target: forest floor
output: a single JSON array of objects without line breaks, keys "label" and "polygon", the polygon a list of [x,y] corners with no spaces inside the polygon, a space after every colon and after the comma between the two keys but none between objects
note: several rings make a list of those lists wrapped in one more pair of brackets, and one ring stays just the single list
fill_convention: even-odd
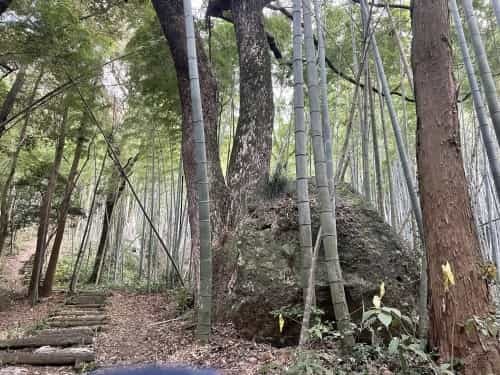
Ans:
[{"label": "forest floor", "polygon": [[[265,344],[260,344],[239,338],[231,326],[216,326],[209,346],[198,345],[194,339],[194,326],[190,315],[178,317],[175,301],[163,294],[140,294],[115,291],[108,301],[107,315],[111,318],[106,330],[98,334],[95,343],[97,358],[96,367],[100,368],[143,365],[208,367],[217,369],[223,374],[260,374],[261,368],[268,363],[287,365],[293,357],[293,350],[289,348],[278,349]],[[36,325],[40,321],[63,300],[63,295],[58,293],[44,301],[32,309],[25,299],[15,299],[8,309],[0,313],[0,331],[5,335],[14,335]],[[76,374],[81,372],[67,367],[11,367],[0,368],[0,375],[63,375]]]},{"label": "forest floor", "polygon": [[[194,327],[192,314],[179,315],[174,295],[158,294],[140,294],[116,290],[108,300],[107,313],[111,320],[106,330],[97,335],[95,346],[97,355],[96,368],[103,368],[117,366],[137,366],[146,364],[179,366],[208,367],[218,369],[223,374],[271,374],[267,371],[262,372],[261,368],[269,363],[285,366],[293,358],[293,350],[289,348],[278,349],[266,344],[260,344],[239,338],[237,333],[230,325],[216,326],[209,346],[198,345],[194,338]],[[35,249],[35,243],[27,233],[19,238],[15,256],[4,256],[0,270],[0,339],[16,337],[39,324],[64,301],[64,293],[57,292],[34,307],[28,301],[21,271],[25,263],[29,261]],[[0,368],[0,375],[68,375],[82,372],[68,367],[9,367]]]},{"label": "forest floor", "polygon": [[[194,338],[194,328],[192,311],[183,314],[178,311],[179,296],[172,292],[167,293],[145,294],[115,289],[107,300],[106,315],[110,318],[106,329],[98,334],[95,340],[96,361],[92,369],[127,366],[138,367],[145,365],[168,366],[186,366],[200,368],[214,368],[222,375],[266,375],[281,374],[297,360],[297,347],[278,348],[265,344],[241,338],[237,331],[228,323],[214,327],[210,345],[199,345]],[[26,295],[26,287],[23,282],[24,276],[21,272],[25,263],[29,261],[35,248],[34,238],[27,233],[19,238],[15,256],[5,256],[0,266],[0,339],[12,338],[20,336],[34,328],[43,326],[44,320],[64,303],[64,292],[56,291],[51,297],[42,299],[35,307],[31,307]],[[315,352],[325,356],[332,367],[347,368],[342,374],[394,374],[387,370],[386,364],[371,360],[361,366],[361,371],[350,371],[351,366],[358,367],[356,358],[341,356],[334,342],[332,346],[319,345]],[[58,367],[0,366],[0,375],[71,375],[83,373],[92,368],[75,369],[70,367]]]}]

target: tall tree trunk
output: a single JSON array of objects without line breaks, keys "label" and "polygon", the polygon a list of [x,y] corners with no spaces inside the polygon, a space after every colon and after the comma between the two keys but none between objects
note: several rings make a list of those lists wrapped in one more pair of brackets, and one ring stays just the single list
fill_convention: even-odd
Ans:
[{"label": "tall tree trunk", "polygon": [[[456,96],[456,86],[453,78],[447,0],[430,2],[415,1],[413,8],[413,38],[412,53],[417,109],[417,156],[428,264],[430,319],[430,345],[438,349],[443,362],[459,358],[464,362],[465,374],[500,374],[500,357],[498,343],[495,337],[483,336],[477,328],[467,329],[468,321],[473,318],[484,319],[488,318],[490,305],[487,283],[482,276],[480,266],[480,244],[475,230],[460,146],[459,123]],[[446,276],[442,267],[451,265],[451,271],[454,275],[455,283],[450,285],[445,282]]]},{"label": "tall tree trunk", "polygon": [[[194,216],[192,210],[197,211],[196,194],[195,158],[192,121],[190,87],[188,68],[188,61],[182,0],[152,0],[153,4],[171,53],[175,66],[180,96],[183,123],[182,130],[182,152],[183,166],[187,184],[190,209],[190,223]],[[227,190],[221,167],[219,152],[217,132],[217,83],[210,66],[209,61],[202,47],[203,43],[199,33],[195,30],[196,38],[198,65],[204,122],[207,146],[207,155],[209,166],[208,170],[211,190],[210,194],[214,202],[214,211],[216,215],[211,218],[215,228],[219,228],[224,220],[227,210]]]},{"label": "tall tree trunk", "polygon": [[210,220],[209,184],[205,140],[205,134],[201,92],[196,49],[196,39],[191,4],[191,0],[184,0],[184,8],[189,75],[191,86],[190,94],[191,92],[192,115],[194,135],[196,162],[197,184],[200,236],[200,289],[197,322],[196,337],[202,342],[207,343],[209,339],[211,328],[212,294],[212,262]]},{"label": "tall tree trunk", "polygon": [[[332,134],[329,114],[328,97],[328,88],[326,66],[326,51],[324,37],[324,30],[325,26],[322,21],[322,14],[319,0],[313,0],[317,34],[318,34],[318,55],[320,75],[321,107],[321,114],[323,137],[327,167],[327,173],[330,191],[333,197],[335,188],[334,175],[333,157]],[[335,205],[333,205],[333,209],[335,209]]]},{"label": "tall tree trunk", "polygon": [[311,4],[309,0],[303,0],[304,35],[307,67],[307,82],[309,93],[311,132],[317,185],[321,210],[320,218],[322,229],[322,239],[324,247],[329,282],[333,307],[338,327],[344,336],[344,342],[348,347],[354,344],[350,323],[350,318],[345,295],[344,284],[338,255],[336,225],[335,216],[333,215],[331,195],[329,190],[321,122],[321,115],[318,85],[318,75],[315,58],[315,50],[313,36]]},{"label": "tall tree trunk", "polygon": [[[182,143],[181,150],[185,177],[189,219],[191,236],[192,274],[197,287],[199,277],[198,273],[199,265],[200,228],[199,228],[196,169],[194,134],[191,106],[191,99],[185,26],[182,0],[151,0],[158,18],[169,47],[175,66],[180,98],[182,114]],[[217,84],[202,45],[201,36],[196,31],[196,39],[199,75],[204,123],[206,136],[206,148],[209,167],[210,194],[212,201],[211,220],[216,238],[222,235],[226,222],[229,202],[227,189],[221,167],[219,152],[217,130]]]},{"label": "tall tree trunk", "polygon": [[[371,202],[370,168],[369,157],[369,124],[368,107],[369,103],[368,80],[369,80],[368,71],[369,62],[367,62],[363,69],[362,73],[364,77],[363,99],[360,98],[360,108],[359,115],[361,120],[360,123],[362,157],[363,184],[363,194],[367,202]],[[369,16],[361,12],[363,28],[362,37],[363,35],[363,52],[365,49],[366,45],[370,42],[368,30]]]},{"label": "tall tree trunk", "polygon": [[[84,230],[75,262],[69,287],[69,293],[72,294],[75,292],[78,281],[78,275],[83,258],[84,253],[88,237],[90,236],[91,227],[97,193],[103,173],[107,156],[106,153],[103,158],[97,179],[95,181],[95,185],[94,189],[92,193],[92,197],[88,215]],[[95,157],[95,148],[94,150],[94,159]]]},{"label": "tall tree trunk", "polygon": [[[269,176],[272,145],[272,135],[274,115],[273,92],[268,39],[264,27],[263,7],[269,2],[265,0],[246,1],[242,0],[210,0],[207,11],[207,15],[231,20],[234,24],[239,57],[240,77],[240,95],[239,116],[229,162],[227,179],[232,195],[232,210],[229,224],[233,225],[241,215],[245,213],[246,198],[258,191],[267,183]],[[231,11],[231,19],[225,16],[224,11]]]},{"label": "tall tree trunk", "polygon": [[[302,254],[302,284],[304,292],[304,299],[307,301],[308,292],[313,294],[312,290],[308,291],[308,286],[313,289],[315,285],[307,285],[312,269],[312,237],[310,207],[309,190],[308,192],[309,177],[307,170],[308,159],[307,150],[307,137],[305,121],[304,104],[303,54],[302,49],[303,38],[302,35],[302,4],[301,0],[294,0],[293,5],[293,63],[294,85],[294,108],[295,142],[296,178],[299,233]],[[309,322],[308,317],[310,316],[311,304],[306,303],[300,338],[300,344],[306,343],[308,339]]]},{"label": "tall tree trunk", "polygon": [[49,225],[49,218],[52,200],[56,185],[57,174],[62,160],[66,136],[66,132],[68,117],[69,107],[66,106],[60,128],[55,152],[54,161],[50,174],[46,190],[43,194],[40,206],[39,221],[37,236],[36,250],[35,255],[32,274],[29,287],[29,295],[33,306],[38,302],[40,281],[47,243],[47,236]]},{"label": "tall tree trunk", "polygon": [[[114,166],[112,173],[108,182],[108,189],[105,202],[105,209],[102,228],[95,260],[92,272],[87,282],[90,283],[96,283],[98,281],[105,257],[106,253],[108,238],[108,234],[112,216],[115,207],[126,186],[126,180],[122,177],[120,172],[116,166]],[[138,158],[138,154],[136,157],[129,159],[124,171],[129,174],[133,167]]]},{"label": "tall tree trunk", "polygon": [[375,106],[373,98],[374,94],[372,90],[371,77],[369,68],[367,65],[367,76],[368,80],[367,84],[369,95],[369,100],[371,123],[372,134],[373,150],[375,169],[376,193],[377,207],[379,212],[382,217],[385,217],[385,213],[383,193],[382,178],[382,172],[380,156],[378,140]]},{"label": "tall tree trunk", "polygon": [[266,0],[247,1],[243,0],[231,0],[231,7],[239,56],[240,76],[240,111],[228,171],[228,184],[233,195],[233,208],[239,206],[240,213],[232,212],[233,220],[244,213],[245,198],[263,187],[268,182],[272,144],[272,135],[274,115],[273,92],[271,70],[271,61],[269,53],[269,46],[264,28],[263,8]]},{"label": "tall tree trunk", "polygon": [[[16,101],[18,95],[24,85],[26,76],[25,68],[26,67],[22,66],[17,74],[16,78],[13,85],[9,91],[0,109],[0,124],[3,124],[9,115]],[[1,125],[0,128],[0,139],[5,131],[5,125]],[[0,4],[0,15],[1,13],[1,2]],[[31,100],[30,104],[31,106],[32,102]]]},{"label": "tall tree trunk", "polygon": [[59,208],[56,232],[43,284],[40,292],[42,297],[46,297],[51,294],[62,242],[64,234],[68,212],[70,207],[72,194],[76,184],[79,163],[81,158],[85,140],[83,133],[85,126],[85,120],[82,120],[72,162],[68,176],[63,198]]},{"label": "tall tree trunk", "polygon": [[385,120],[383,98],[379,93],[378,96],[380,108],[380,115],[384,148],[386,173],[387,177],[387,183],[389,195],[389,202],[390,208],[389,212],[390,216],[390,223],[394,230],[398,229],[397,228],[397,216],[395,199],[394,184],[393,178],[391,170],[391,159],[389,151]]},{"label": "tall tree trunk", "polygon": [[[390,117],[397,148],[409,196],[413,214],[417,223],[417,227],[421,238],[421,242],[424,243],[422,214],[416,190],[414,184],[411,169],[406,150],[401,133],[401,130],[392,99],[388,81],[380,54],[375,36],[373,35],[371,39],[371,44],[378,76],[385,99]],[[419,336],[424,339],[427,330],[426,326],[427,316],[427,293],[427,259],[425,255],[425,246],[423,246],[422,262],[421,267],[419,291],[419,306],[418,310],[420,318],[419,327]],[[367,19],[369,14],[366,0],[360,0],[361,10]]]},{"label": "tall tree trunk", "polygon": [[[10,169],[6,179],[3,183],[0,193],[0,254],[2,253],[3,247],[8,233],[9,213],[10,201],[9,196],[17,165],[18,158],[25,136],[28,125],[31,118],[31,111],[28,111],[23,123],[16,148],[13,155],[12,154]],[[24,67],[17,75],[16,80],[5,101],[0,112],[0,116],[4,116],[7,117],[13,105],[19,91],[25,80],[25,76]],[[44,73],[42,68],[36,80],[32,91],[29,98],[29,104],[32,104],[42,78]],[[2,131],[0,128],[0,137]]]}]

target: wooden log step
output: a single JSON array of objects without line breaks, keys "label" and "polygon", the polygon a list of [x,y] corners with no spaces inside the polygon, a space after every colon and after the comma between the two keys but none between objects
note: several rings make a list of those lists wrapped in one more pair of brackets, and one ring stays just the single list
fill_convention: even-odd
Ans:
[{"label": "wooden log step", "polygon": [[88,315],[74,316],[70,315],[58,316],[53,316],[47,319],[47,322],[60,321],[103,321],[107,320],[107,316],[102,314],[95,315],[87,314]]},{"label": "wooden log step", "polygon": [[0,351],[0,364],[7,365],[26,365],[53,366],[74,365],[78,363],[95,361],[96,357],[95,352],[87,348],[73,348],[59,349],[48,347],[46,348],[41,348],[33,352],[21,351]]},{"label": "wooden log step", "polygon": [[66,300],[65,304],[70,305],[81,305],[94,304],[98,304],[102,305],[105,304],[106,297],[101,295],[102,296],[96,295],[75,295],[77,296],[72,296],[66,299]]},{"label": "wooden log step", "polygon": [[94,303],[90,304],[66,304],[65,303],[64,308],[77,309],[105,309],[105,304],[97,304]]},{"label": "wooden log step", "polygon": [[32,347],[53,346],[57,346],[86,345],[93,343],[93,335],[66,335],[52,335],[30,336],[9,340],[4,340],[0,341],[0,349],[12,349]]},{"label": "wooden log step", "polygon": [[53,336],[72,335],[95,336],[95,329],[88,327],[78,327],[76,328],[50,328],[41,330],[36,332],[36,336]]},{"label": "wooden log step", "polygon": [[58,321],[53,321],[47,322],[48,326],[52,328],[59,328],[82,327],[91,327],[93,328],[98,326],[101,327],[108,322],[101,320],[96,320],[92,321],[88,320],[66,320],[62,321],[60,320]]},{"label": "wooden log step", "polygon": [[93,315],[101,315],[105,313],[104,309],[93,309],[81,310],[75,309],[72,309],[68,310],[64,310],[54,311],[48,315],[51,317],[56,316],[74,316]]},{"label": "wooden log step", "polygon": [[110,291],[100,290],[82,290],[72,295],[75,296],[84,296],[82,295],[89,296],[101,296],[108,297],[113,295],[114,294]]}]

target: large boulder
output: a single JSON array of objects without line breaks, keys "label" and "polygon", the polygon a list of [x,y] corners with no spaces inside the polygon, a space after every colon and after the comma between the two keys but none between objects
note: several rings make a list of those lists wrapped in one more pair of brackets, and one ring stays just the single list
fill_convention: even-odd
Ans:
[{"label": "large boulder", "polygon": [[[215,298],[218,319],[230,319],[238,330],[246,337],[278,344],[291,344],[297,340],[300,328],[299,322],[287,320],[283,332],[279,332],[277,320],[271,312],[287,307],[302,306],[302,293],[300,281],[301,253],[298,235],[297,210],[294,192],[287,192],[273,198],[263,198],[258,202],[248,205],[248,215],[241,220],[237,227],[221,248],[216,249]],[[382,219],[374,209],[366,205],[360,196],[349,189],[345,184],[337,188],[337,217],[338,247],[345,284],[346,297],[353,320],[359,322],[364,307],[369,308],[374,295],[378,293],[380,283],[384,281],[386,292],[382,302],[386,305],[410,312],[416,304],[418,277],[417,255],[409,252],[393,229]],[[327,280],[323,249],[320,248],[317,271],[316,290],[318,307],[325,311],[325,319],[334,320]],[[313,235],[315,239],[320,225],[318,210],[314,187],[310,187]]]}]

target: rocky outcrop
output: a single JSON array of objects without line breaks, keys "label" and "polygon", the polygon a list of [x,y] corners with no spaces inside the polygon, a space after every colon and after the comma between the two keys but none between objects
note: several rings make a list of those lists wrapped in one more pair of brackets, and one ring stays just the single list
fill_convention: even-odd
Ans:
[{"label": "rocky outcrop", "polygon": [[[216,250],[215,294],[218,319],[230,319],[243,335],[250,338],[282,344],[294,342],[298,337],[300,323],[287,319],[283,332],[279,332],[277,320],[271,312],[285,307],[302,306],[302,294],[300,280],[301,256],[298,235],[297,210],[293,191],[271,199],[264,199],[249,206],[249,213],[239,224],[222,248]],[[337,193],[337,218],[338,244],[348,303],[354,321],[360,320],[364,306],[370,308],[373,295],[378,293],[380,283],[384,281],[386,292],[383,301],[385,305],[394,307],[409,312],[416,304],[418,273],[417,255],[409,252],[403,245],[401,240],[388,224],[370,207],[363,202],[361,197],[346,186],[339,186]],[[324,319],[334,320],[329,291],[327,286],[323,250],[320,248],[316,286],[318,307],[325,311]],[[314,191],[311,187],[311,206],[314,239],[319,227],[319,216]]]}]

